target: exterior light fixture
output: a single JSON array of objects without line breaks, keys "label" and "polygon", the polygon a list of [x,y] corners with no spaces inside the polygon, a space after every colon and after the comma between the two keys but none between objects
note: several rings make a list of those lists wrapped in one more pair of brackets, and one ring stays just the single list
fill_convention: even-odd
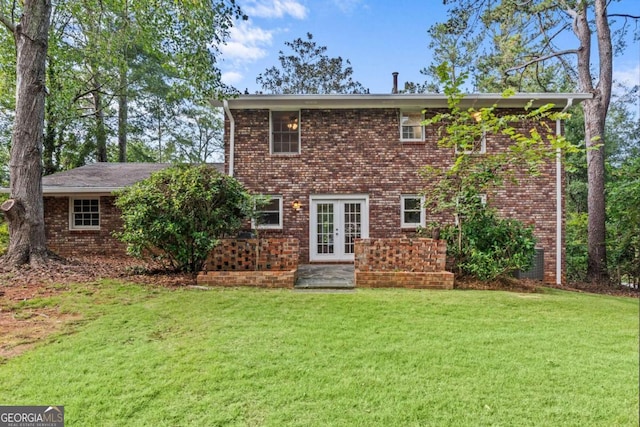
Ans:
[{"label": "exterior light fixture", "polygon": [[297,130],[298,126],[298,121],[297,117],[292,116],[289,123],[287,123],[287,128],[294,131]]},{"label": "exterior light fixture", "polygon": [[291,205],[292,207],[295,211],[299,211],[301,210],[303,206],[302,202],[301,202],[297,199],[293,201]]}]

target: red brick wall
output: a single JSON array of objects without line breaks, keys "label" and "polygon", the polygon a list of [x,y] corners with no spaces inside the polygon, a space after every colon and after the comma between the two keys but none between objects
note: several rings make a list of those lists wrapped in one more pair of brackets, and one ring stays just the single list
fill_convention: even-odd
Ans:
[{"label": "red brick wall", "polygon": [[120,212],[113,204],[115,198],[111,196],[100,196],[100,230],[71,230],[69,226],[69,197],[59,197],[45,196],[44,201],[45,232],[49,249],[62,256],[68,257],[78,255],[124,255],[126,251],[126,246],[112,236],[112,231],[121,230],[122,224]]},{"label": "red brick wall", "polygon": [[289,271],[216,271],[200,272],[197,277],[197,284],[203,286],[243,287],[280,288],[293,288],[297,279],[297,268]]},{"label": "red brick wall", "polygon": [[[260,231],[262,235],[298,238],[300,242],[301,262],[309,262],[309,196],[316,194],[367,194],[369,198],[369,237],[376,238],[402,237],[414,233],[400,228],[400,195],[423,192],[429,186],[418,174],[420,167],[426,165],[450,166],[454,156],[453,150],[438,148],[436,142],[437,136],[434,129],[427,129],[425,142],[402,143],[399,138],[399,110],[392,108],[379,109],[301,110],[301,155],[273,156],[269,154],[269,110],[233,110],[236,127],[234,174],[251,192],[283,196],[283,230]],[[545,251],[545,280],[555,281],[555,165],[549,161],[540,176],[523,178],[518,185],[508,184],[495,195],[488,195],[489,204],[500,208],[502,214],[534,225],[539,244]],[[487,151],[502,150],[510,142],[505,135],[488,135]],[[298,213],[291,208],[291,201],[299,199],[306,206]],[[228,160],[229,140],[228,117],[225,124],[225,144]]]},{"label": "red brick wall", "polygon": [[275,288],[293,288],[296,280],[299,255],[299,245],[297,239],[289,238],[265,238],[261,239],[224,239],[213,249],[206,262],[204,270],[198,274],[197,283],[206,286],[224,286],[228,287],[247,286]]},{"label": "red brick wall", "polygon": [[392,271],[396,270],[414,272],[434,272],[445,271],[446,253],[446,241],[426,238],[394,238],[378,239],[357,239],[355,245],[355,269],[362,271]]},{"label": "red brick wall", "polygon": [[298,268],[299,244],[297,239],[289,238],[266,238],[264,239],[223,239],[211,252],[205,264],[204,271],[253,271],[257,270],[266,271],[286,271]]}]

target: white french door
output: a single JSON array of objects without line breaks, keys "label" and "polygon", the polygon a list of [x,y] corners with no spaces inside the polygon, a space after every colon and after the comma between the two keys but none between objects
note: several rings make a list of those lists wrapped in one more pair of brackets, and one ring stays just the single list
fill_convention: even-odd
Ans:
[{"label": "white french door", "polygon": [[368,238],[368,198],[364,196],[311,196],[310,238],[310,261],[354,261],[354,248],[355,238]]}]

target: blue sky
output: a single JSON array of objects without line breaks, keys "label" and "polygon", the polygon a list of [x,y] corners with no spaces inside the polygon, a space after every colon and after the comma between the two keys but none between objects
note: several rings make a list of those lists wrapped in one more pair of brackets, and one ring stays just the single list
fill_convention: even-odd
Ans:
[{"label": "blue sky", "polygon": [[[354,71],[353,77],[374,93],[389,93],[392,86],[392,71],[398,71],[400,88],[405,81],[423,82],[424,78],[419,71],[430,63],[427,29],[434,23],[443,21],[446,16],[446,9],[441,0],[237,0],[245,13],[250,17],[249,21],[240,22],[232,29],[230,41],[222,49],[220,68],[223,73],[223,81],[243,91],[247,88],[251,94],[262,89],[255,82],[256,76],[272,66],[279,65],[278,54],[280,50],[288,51],[283,42],[306,37],[307,32],[312,33],[317,44],[328,48],[326,55],[350,60]],[[614,76],[631,84],[640,84],[640,44],[629,39],[630,43],[624,55],[616,58],[614,65]],[[622,0],[609,10],[640,15],[640,0]],[[572,38],[567,39],[573,43],[569,48],[578,47]]]}]

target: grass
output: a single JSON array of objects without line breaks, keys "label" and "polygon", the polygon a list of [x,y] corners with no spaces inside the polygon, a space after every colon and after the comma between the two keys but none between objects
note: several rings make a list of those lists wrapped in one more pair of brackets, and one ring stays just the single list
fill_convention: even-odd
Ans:
[{"label": "grass", "polygon": [[154,289],[107,281],[73,288],[57,301],[62,310],[84,312],[87,319],[71,334],[61,334],[33,350],[0,365],[0,404],[64,405],[67,426],[246,426],[372,426],[517,425],[638,426],[638,300],[549,290],[539,295],[484,291],[361,290],[352,294],[315,294],[247,289],[199,291]]}]

